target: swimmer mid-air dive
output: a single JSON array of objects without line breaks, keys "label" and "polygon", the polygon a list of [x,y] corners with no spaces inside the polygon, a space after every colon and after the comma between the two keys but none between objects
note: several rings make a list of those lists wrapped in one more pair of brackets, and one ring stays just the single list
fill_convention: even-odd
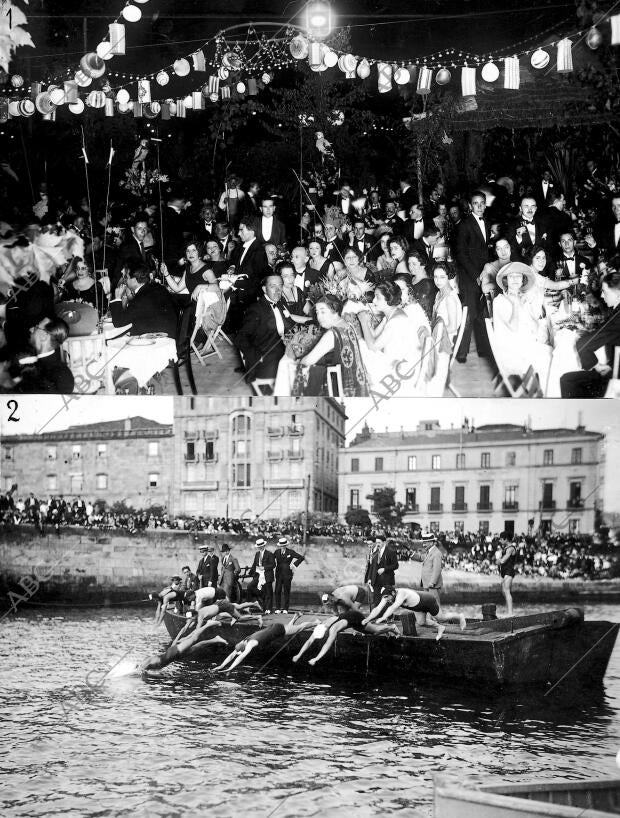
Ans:
[{"label": "swimmer mid-air dive", "polygon": [[[463,614],[455,615],[441,615],[439,604],[435,596],[431,593],[405,588],[385,588],[379,603],[362,622],[366,624],[375,620],[379,623],[384,622],[400,608],[424,614],[426,618],[426,623],[437,629],[436,641],[439,641],[445,631],[445,626],[440,622],[459,622],[462,631],[466,628],[466,620]],[[378,618],[381,613],[384,614]]]},{"label": "swimmer mid-air dive", "polygon": [[229,644],[224,638],[214,632],[223,624],[216,620],[209,620],[201,626],[196,628],[190,635],[179,639],[180,634],[170,646],[161,654],[157,654],[150,657],[140,666],[142,672],[162,669],[171,663],[187,655],[192,648],[199,645],[201,647],[212,644]]}]

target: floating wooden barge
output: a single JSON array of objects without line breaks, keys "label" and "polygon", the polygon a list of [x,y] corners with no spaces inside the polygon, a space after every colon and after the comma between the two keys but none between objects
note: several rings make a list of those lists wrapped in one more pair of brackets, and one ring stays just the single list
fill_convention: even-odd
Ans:
[{"label": "floating wooden barge", "polygon": [[482,784],[478,782],[456,779],[446,776],[436,776],[434,784],[434,818],[548,818],[554,816],[561,818],[606,818],[612,815],[620,815],[620,779],[601,779],[577,781],[563,781],[557,780],[516,783]]},{"label": "floating wooden barge", "polygon": [[[491,620],[469,620],[465,631],[449,626],[440,641],[436,641],[436,629],[418,625],[416,635],[397,638],[388,635],[370,636],[349,630],[340,633],[332,649],[315,668],[309,667],[306,660],[317,654],[321,643],[316,642],[298,665],[292,665],[291,659],[309,635],[310,631],[276,642],[262,650],[256,649],[251,655],[262,663],[277,652],[274,663],[316,671],[321,669],[358,675],[383,674],[402,679],[435,678],[443,682],[460,683],[500,687],[553,685],[565,676],[570,683],[601,683],[605,674],[620,624],[604,621],[584,621],[582,609],[571,609]],[[238,623],[220,630],[231,646],[257,629],[256,623]],[[187,621],[182,615],[166,612],[164,624],[173,639]],[[291,615],[269,615],[264,617],[265,625],[289,620]],[[309,621],[327,619],[327,615],[308,612],[303,616]],[[402,618],[405,631],[409,631],[407,615]],[[217,655],[225,650],[224,645],[214,647]],[[202,652],[192,649],[188,657]]]}]

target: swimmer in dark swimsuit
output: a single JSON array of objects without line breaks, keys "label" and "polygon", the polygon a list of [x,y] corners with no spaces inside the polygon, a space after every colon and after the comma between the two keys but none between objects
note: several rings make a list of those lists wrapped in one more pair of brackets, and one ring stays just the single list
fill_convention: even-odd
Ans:
[{"label": "swimmer in dark swimsuit", "polygon": [[502,592],[504,596],[509,617],[513,615],[513,602],[511,592],[511,587],[516,571],[515,566],[517,555],[516,545],[512,542],[506,532],[502,532],[499,536],[502,553],[496,560],[502,581]]},{"label": "swimmer in dark swimsuit", "polygon": [[163,620],[165,612],[170,604],[177,601],[183,602],[184,598],[184,591],[182,585],[182,579],[178,575],[171,578],[171,585],[165,588],[157,595],[160,600],[156,614],[156,626],[160,624]]},{"label": "swimmer in dark swimsuit", "polygon": [[236,603],[232,603],[225,600],[219,600],[198,610],[198,626],[208,619],[216,617],[220,615],[226,615],[236,621],[243,622],[255,620],[262,628],[262,616],[254,614],[243,614],[242,612],[253,608],[262,610],[256,602]]},{"label": "swimmer in dark swimsuit", "polygon": [[264,646],[284,637],[294,635],[317,624],[317,621],[296,624],[297,620],[303,614],[297,613],[286,626],[280,623],[276,623],[257,631],[237,644],[231,654],[214,670],[221,671],[230,664],[230,668],[225,672],[229,672],[240,664],[259,645]]},{"label": "swimmer in dark swimsuit", "polygon": [[321,601],[325,607],[335,611],[338,603],[348,609],[352,609],[361,610],[361,604],[366,603],[367,599],[366,589],[362,586],[352,584],[338,587],[329,593],[322,594]]},{"label": "swimmer in dark swimsuit", "polygon": [[167,650],[160,654],[149,657],[141,666],[141,671],[145,672],[153,670],[159,670],[171,663],[178,660],[188,653],[190,649],[198,644],[203,645],[223,643],[228,645],[227,641],[218,635],[211,636],[208,631],[221,627],[221,623],[215,620],[210,620],[203,625],[188,636],[172,643]]},{"label": "swimmer in dark swimsuit", "polygon": [[309,664],[313,666],[324,657],[336,640],[338,633],[348,628],[352,628],[363,634],[377,635],[383,633],[391,633],[397,637],[401,636],[400,632],[396,626],[391,624],[373,625],[375,624],[363,624],[364,618],[364,614],[360,611],[355,609],[347,608],[338,603],[339,615],[332,623],[329,628],[325,642],[317,656],[309,660]]},{"label": "swimmer in dark swimsuit", "polygon": [[[440,614],[440,607],[435,595],[427,592],[404,588],[398,589],[386,589],[383,593],[379,603],[364,621],[366,623],[376,620],[378,623],[383,622],[393,615],[400,608],[425,614],[427,623],[438,629],[436,640],[439,641],[445,631],[445,626],[438,621],[445,622],[455,621],[460,623],[461,630],[466,629],[466,620],[463,614],[452,616],[448,615],[444,616]],[[384,614],[378,618],[381,613]]]}]

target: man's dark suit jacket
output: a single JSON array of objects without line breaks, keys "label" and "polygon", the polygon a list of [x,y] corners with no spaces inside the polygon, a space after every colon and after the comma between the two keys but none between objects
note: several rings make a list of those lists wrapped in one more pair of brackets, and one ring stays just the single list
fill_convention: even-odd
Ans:
[{"label": "man's dark suit jacket", "polygon": [[162,254],[170,273],[174,274],[178,266],[178,262],[184,255],[185,236],[187,232],[186,219],[184,213],[180,213],[168,206],[163,209],[162,218],[161,239]]},{"label": "man's dark suit jacket", "polygon": [[[274,582],[274,577],[275,561],[274,554],[265,548],[262,555],[262,566],[264,569],[264,574],[265,582]],[[258,574],[257,568],[259,564],[259,560],[261,556],[261,552],[257,548],[251,568],[251,572],[256,575]]]},{"label": "man's dark suit jacket", "polygon": [[607,348],[607,354],[610,365],[614,362],[614,347],[620,344],[620,305],[614,309],[601,328],[586,333],[577,340],[576,346],[583,369],[589,369],[595,366],[598,362],[594,352],[604,346]]},{"label": "man's dark suit jacket", "polygon": [[373,549],[370,553],[367,558],[364,580],[364,584],[369,583],[374,588],[376,587],[378,563],[378,550]]},{"label": "man's dark suit jacket", "polygon": [[243,245],[236,246],[231,254],[230,261],[235,267],[236,274],[246,274],[248,279],[242,279],[237,282],[237,302],[242,303],[248,303],[254,299],[259,291],[263,277],[269,272],[268,262],[265,254],[264,247],[260,240],[255,239],[248,248],[242,262],[240,263],[243,252]]},{"label": "man's dark suit jacket", "polygon": [[543,232],[547,232],[548,241],[550,246],[557,245],[560,235],[565,232],[572,231],[573,227],[571,218],[566,212],[558,210],[556,207],[548,207],[542,214],[540,218],[543,226]]},{"label": "man's dark suit jacket", "polygon": [[210,587],[216,587],[218,578],[218,568],[219,558],[214,554],[208,554],[200,559],[196,572],[199,582],[199,587],[209,587],[208,583],[212,583]]},{"label": "man's dark suit jacket", "polygon": [[617,254],[620,254],[620,239],[616,244],[615,239],[615,222],[612,221],[607,223],[607,224],[596,232],[595,236],[598,250],[603,250],[611,257]]},{"label": "man's dark suit jacket", "polygon": [[484,265],[489,261],[488,238],[490,234],[490,225],[485,219],[487,242],[483,236],[475,215],[471,214],[459,223],[456,233],[455,248],[456,260],[462,271],[475,283]]},{"label": "man's dark suit jacket", "polygon": [[[307,264],[303,272],[303,286],[296,284],[303,293],[305,298],[309,286],[310,286],[319,282],[321,277],[319,271],[311,267]],[[301,275],[296,270],[295,275]]]},{"label": "man's dark suit jacket", "polygon": [[74,384],[74,377],[70,369],[62,358],[60,349],[56,349],[53,354],[38,358],[34,365],[25,367],[21,374],[22,378],[17,390],[22,393],[73,394]]},{"label": "man's dark suit jacket", "polygon": [[[134,268],[139,265],[144,264],[151,270],[153,267],[153,260],[150,249],[146,250],[143,257],[140,251],[139,244],[134,237],[130,237],[119,247],[116,258],[115,265],[110,275],[111,292],[114,292],[121,278],[123,268],[128,264]],[[174,269],[169,272],[175,273]]]},{"label": "man's dark suit jacket", "polygon": [[410,242],[410,249],[416,251],[425,259],[425,263],[432,261],[433,257],[433,248],[429,245],[426,244],[422,238],[415,240],[415,239]]},{"label": "man's dark suit jacket", "polygon": [[543,235],[547,234],[547,229],[543,220],[535,216],[533,220],[535,228],[535,239],[533,243],[528,229],[522,235],[522,239],[520,244],[516,241],[517,229],[523,225],[523,219],[518,218],[509,223],[506,230],[506,238],[510,244],[514,255],[522,259],[531,250],[534,245],[540,245],[547,248],[547,244],[548,234],[543,240]]},{"label": "man's dark suit jacket", "polygon": [[162,332],[171,337],[176,337],[177,321],[177,311],[171,296],[163,286],[153,282],[149,282],[140,288],[124,310],[121,301],[117,299],[110,301],[110,308],[114,326],[119,327],[131,323],[130,335],[139,335],[152,332]]},{"label": "man's dark suit jacket", "polygon": [[[285,350],[282,339],[277,331],[273,309],[270,302],[263,296],[256,302],[250,305],[246,311],[242,325],[234,340],[237,347],[243,355],[248,381],[257,378],[275,378],[279,361],[284,354]],[[284,315],[285,305],[281,300],[277,305],[282,313],[285,330],[290,330],[295,323]]]},{"label": "man's dark suit jacket", "polygon": [[268,239],[264,238],[262,231],[263,218],[260,219],[260,229],[258,237],[263,244],[268,243],[272,243],[278,246],[286,243],[286,230],[284,225],[281,221],[274,217],[273,219],[271,237]]},{"label": "man's dark suit jacket", "polygon": [[382,574],[377,573],[377,579],[382,587],[391,586],[395,586],[395,572],[398,568],[399,564],[396,552],[390,546],[386,546],[383,555],[379,557],[380,550],[377,555],[377,571],[382,568],[384,569]]},{"label": "man's dark suit jacket", "polygon": [[278,547],[274,554],[275,564],[275,570],[277,578],[289,578],[293,575],[290,567],[292,562],[295,561],[295,567],[297,567],[305,560],[304,556],[287,547],[283,551],[281,547]]}]

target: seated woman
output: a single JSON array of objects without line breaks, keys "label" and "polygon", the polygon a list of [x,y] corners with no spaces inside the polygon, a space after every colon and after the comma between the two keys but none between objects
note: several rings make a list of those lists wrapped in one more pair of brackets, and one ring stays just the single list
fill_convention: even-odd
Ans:
[{"label": "seated woman", "polygon": [[390,254],[395,265],[393,270],[394,274],[403,273],[407,273],[408,271],[406,257],[409,247],[407,239],[402,236],[392,236],[389,241],[389,246]]},{"label": "seated woman", "polygon": [[437,318],[441,318],[445,325],[450,340],[454,343],[462,319],[462,307],[461,302],[452,284],[455,276],[454,271],[445,263],[434,263],[432,267],[433,279],[438,291],[436,295],[432,313],[432,323],[434,324]]},{"label": "seated woman", "polygon": [[373,284],[372,276],[368,268],[361,263],[362,259],[362,255],[354,247],[348,247],[343,254],[344,270],[344,274],[341,280],[340,287],[345,298],[356,300],[364,299],[372,288]]},{"label": "seated woman", "polygon": [[325,242],[316,236],[311,238],[308,244],[309,266],[318,272],[321,278],[333,278],[334,271],[332,262],[329,258],[325,257]]},{"label": "seated woman", "polygon": [[539,341],[539,320],[531,303],[527,301],[526,294],[536,283],[535,274],[528,266],[520,262],[511,262],[500,270],[497,277],[498,286],[502,292],[493,300],[493,327],[498,350],[503,368],[507,373],[523,376],[531,364],[538,374],[542,391],[546,391],[552,351],[551,347]]},{"label": "seated woman", "polygon": [[184,271],[180,279],[166,274],[165,277],[168,288],[171,292],[188,296],[189,302],[184,306],[181,317],[179,337],[179,352],[182,357],[187,351],[187,344],[194,325],[198,301],[201,292],[211,292],[213,297],[206,299],[212,303],[206,306],[203,299],[200,322],[205,333],[209,332],[220,324],[225,312],[225,304],[217,282],[219,277],[226,269],[227,263],[221,256],[221,250],[218,242],[210,241],[206,244],[211,246],[207,261],[203,260],[204,249],[201,242],[191,239],[185,243],[184,255],[186,262]]},{"label": "seated woman", "polygon": [[377,255],[373,262],[376,273],[376,280],[389,279],[393,274],[397,263],[391,254],[389,245],[391,236],[389,230],[381,234],[379,241],[379,245]]},{"label": "seated woman", "polygon": [[285,303],[289,311],[292,315],[305,316],[310,307],[304,294],[295,284],[295,278],[296,274],[294,266],[291,261],[282,261],[276,268],[276,272],[280,274],[283,282],[282,299]]},{"label": "seated woman", "polygon": [[76,279],[70,280],[65,279],[66,283],[64,288],[64,292],[66,300],[72,300],[81,301],[89,304],[96,308],[100,316],[107,312],[108,301],[101,283],[95,281],[92,271],[91,265],[86,261],[78,259],[75,266]]},{"label": "seated woman", "polygon": [[413,324],[417,332],[422,328],[430,332],[430,324],[425,312],[421,306],[414,297],[411,285],[411,277],[407,274],[397,274],[394,279],[394,283],[398,286],[401,291],[401,301],[400,306],[407,316]]},{"label": "seated woman", "polygon": [[[213,270],[215,276],[219,279],[227,270],[229,266],[229,261],[225,258],[220,243],[214,239],[209,239],[205,245],[205,254],[203,257],[206,262],[208,267]],[[188,287],[191,293],[191,277],[186,276]]]},{"label": "seated woman", "polygon": [[535,276],[535,284],[529,292],[527,297],[533,306],[535,314],[540,317],[544,312],[555,311],[561,302],[561,292],[579,283],[579,275],[562,280],[554,280],[553,275],[553,267],[552,260],[545,249],[538,245],[534,245],[524,259],[531,269]]},{"label": "seated woman", "polygon": [[421,344],[417,329],[400,307],[402,295],[398,286],[391,282],[382,282],[376,287],[373,303],[374,310],[384,316],[378,326],[373,329],[369,309],[358,313],[364,338],[360,343],[360,351],[372,385],[376,388],[380,385],[383,378],[392,378],[400,382],[399,397],[416,394],[416,383],[415,372],[419,369]]},{"label": "seated woman", "polygon": [[327,367],[340,365],[342,382],[343,397],[363,397],[369,395],[369,390],[366,372],[362,360],[355,330],[342,316],[342,302],[334,295],[326,294],[317,301],[315,306],[317,322],[325,331],[316,344],[299,362],[300,368],[286,355],[280,361],[274,389],[274,395],[328,395],[327,382]]},{"label": "seated woman", "polygon": [[435,297],[437,293],[437,288],[434,283],[429,277],[426,267],[426,261],[418,251],[413,249],[408,251],[406,257],[407,269],[412,278],[411,284],[412,294],[415,299],[420,305],[426,314],[429,322],[432,320],[432,314]]}]

